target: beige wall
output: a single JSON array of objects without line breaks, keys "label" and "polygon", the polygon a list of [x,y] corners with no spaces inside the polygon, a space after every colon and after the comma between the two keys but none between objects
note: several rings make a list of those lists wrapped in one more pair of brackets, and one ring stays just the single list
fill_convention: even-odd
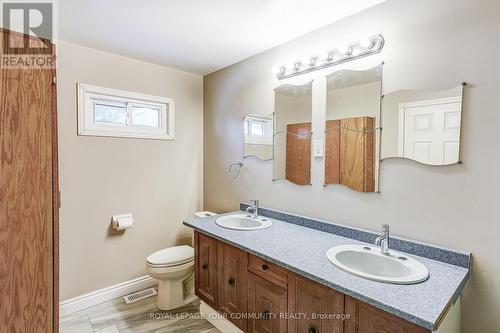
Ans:
[{"label": "beige wall", "polygon": [[[61,270],[60,277],[61,299],[66,299],[145,275],[145,258],[154,251],[181,242],[190,240],[190,230],[182,226],[182,220],[191,216],[193,212],[202,208],[202,78],[199,76],[68,43],[62,42],[58,44],[58,105],[59,127],[60,185],[62,193],[62,203],[60,219],[60,236]],[[175,142],[137,139],[77,136],[76,82],[142,93],[175,98]],[[135,219],[135,226],[121,235],[112,236],[107,233],[112,214],[132,212]]]},{"label": "beige wall", "polygon": [[[393,234],[471,251],[474,256],[473,274],[463,298],[462,323],[464,333],[496,332],[500,326],[500,262],[497,257],[500,252],[500,214],[498,210],[500,175],[499,120],[500,98],[500,65],[499,22],[500,2],[481,0],[470,1],[460,0],[390,0],[385,3],[214,73],[204,78],[204,192],[205,208],[219,212],[237,209],[239,200],[261,199],[262,205],[378,231],[381,223],[390,222]],[[402,89],[438,90],[454,87],[464,80],[470,84],[465,93],[463,127],[463,165],[432,167],[398,159],[385,161],[381,164],[380,194],[357,193],[342,186],[323,187],[323,159],[314,159],[312,169],[312,186],[297,186],[287,182],[272,182],[272,163],[246,159],[240,178],[234,183],[227,171],[228,164],[242,159],[241,129],[240,122],[243,114],[259,112],[269,114],[273,109],[273,89],[284,82],[278,82],[270,71],[272,66],[302,57],[342,42],[348,42],[375,33],[383,33],[387,43],[381,54],[343,66],[290,80],[303,83],[315,77],[313,92],[313,129],[315,138],[322,137],[324,127],[325,73],[342,68],[367,69],[384,60],[384,93]]]}]

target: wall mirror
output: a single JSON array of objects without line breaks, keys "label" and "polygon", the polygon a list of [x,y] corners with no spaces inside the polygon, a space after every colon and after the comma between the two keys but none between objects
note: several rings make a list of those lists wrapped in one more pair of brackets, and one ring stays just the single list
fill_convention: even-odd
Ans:
[{"label": "wall mirror", "polygon": [[410,159],[427,165],[446,165],[460,163],[460,133],[462,113],[462,107],[463,85],[452,89],[428,92],[412,90],[404,90],[393,92],[384,96],[382,111],[382,134],[381,155],[382,159],[397,157]]},{"label": "wall mirror", "polygon": [[378,172],[380,132],[379,130],[383,66],[380,65],[371,69],[361,71],[343,70],[335,72],[327,76],[327,91],[325,135],[325,184],[342,184],[356,191],[365,192],[375,192],[378,188]]},{"label": "wall mirror", "polygon": [[273,157],[273,116],[271,115],[266,116],[260,115],[246,115],[243,120],[244,122],[244,158],[253,157],[263,160],[271,160]]},{"label": "wall mirror", "polygon": [[311,139],[312,101],[312,82],[302,85],[282,85],[275,89],[275,115],[273,180],[279,180],[284,179],[299,185],[310,185],[311,181],[310,177],[311,169]]}]

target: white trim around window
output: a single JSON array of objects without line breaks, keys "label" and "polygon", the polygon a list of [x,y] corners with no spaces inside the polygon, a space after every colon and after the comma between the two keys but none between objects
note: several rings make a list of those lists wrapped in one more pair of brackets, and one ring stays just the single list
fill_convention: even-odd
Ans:
[{"label": "white trim around window", "polygon": [[[77,84],[78,96],[78,135],[89,136],[121,137],[166,140],[174,140],[174,99],[125,91],[79,83]],[[104,106],[113,110],[114,119],[100,119],[96,114],[96,105]],[[141,121],[137,114],[143,112]],[[150,113],[147,117],[145,115],[146,111]]]}]

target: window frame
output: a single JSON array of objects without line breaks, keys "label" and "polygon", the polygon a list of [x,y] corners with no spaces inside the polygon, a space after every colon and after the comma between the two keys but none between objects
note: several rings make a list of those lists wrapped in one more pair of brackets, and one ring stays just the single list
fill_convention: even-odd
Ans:
[{"label": "window frame", "polygon": [[[273,120],[266,117],[257,116],[253,115],[246,115],[244,118],[244,141],[249,144],[258,145],[273,145],[273,131],[272,122]],[[256,135],[252,134],[252,124],[257,124],[261,125],[262,135]],[[271,127],[267,126],[271,122]]]},{"label": "window frame", "polygon": [[[81,83],[77,83],[78,97],[78,135],[89,136],[132,138],[163,140],[174,140],[174,100],[171,98],[162,97],[103,87],[85,84]],[[95,104],[101,101],[113,104],[124,104],[127,114],[127,124],[95,122]],[[132,107],[147,107],[159,110],[159,127],[133,125],[132,120]]]}]

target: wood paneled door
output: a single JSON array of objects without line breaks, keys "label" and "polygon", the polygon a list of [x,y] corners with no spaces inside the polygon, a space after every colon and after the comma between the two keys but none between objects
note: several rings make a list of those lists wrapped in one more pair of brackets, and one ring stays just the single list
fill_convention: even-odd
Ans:
[{"label": "wood paneled door", "polygon": [[305,123],[289,124],[287,125],[286,146],[286,173],[285,178],[291,182],[300,185],[310,185],[311,153],[311,122]]},{"label": "wood paneled door", "polygon": [[[58,213],[57,148],[56,93],[53,81],[55,70],[35,68],[12,68],[0,66],[0,275],[0,332],[58,332]],[[40,41],[15,33],[0,28],[1,45],[5,47],[5,40],[20,45],[29,39],[31,43],[41,43]],[[49,57],[55,58],[53,53]]]},{"label": "wood paneled door", "polygon": [[217,310],[217,295],[218,291],[217,286],[217,268],[218,244],[217,240],[206,236],[195,231],[194,239],[195,257],[195,294],[202,300],[213,308]]}]

